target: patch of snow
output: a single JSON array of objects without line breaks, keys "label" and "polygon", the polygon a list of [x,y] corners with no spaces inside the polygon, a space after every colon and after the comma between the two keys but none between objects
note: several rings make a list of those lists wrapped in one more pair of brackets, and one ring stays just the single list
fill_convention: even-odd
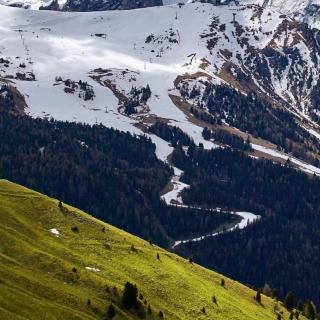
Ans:
[{"label": "patch of snow", "polygon": [[171,179],[171,184],[173,185],[173,189],[160,197],[166,202],[167,205],[183,205],[183,203],[182,199],[180,195],[183,190],[190,187],[190,186],[180,181],[180,179],[183,173],[183,171],[175,167],[173,167],[174,171],[174,175]]},{"label": "patch of snow", "polygon": [[57,237],[61,236],[60,235],[60,233],[56,228],[52,228],[51,230],[50,228],[50,232]]},{"label": "patch of snow", "polygon": [[94,272],[100,272],[101,270],[97,268],[91,267],[85,267],[86,270]]},{"label": "patch of snow", "polygon": [[198,242],[208,238],[214,237],[227,232],[231,232],[235,230],[242,229],[246,228],[248,225],[255,222],[261,218],[261,216],[248,212],[230,212],[230,214],[234,214],[239,216],[242,218],[241,221],[234,226],[230,228],[223,231],[205,235],[203,236],[198,237],[184,240],[175,241],[175,242],[172,247],[173,248],[174,248],[182,244],[185,244],[191,242]]},{"label": "patch of snow", "polygon": [[251,145],[253,149],[272,156],[278,158],[285,160],[290,160],[293,164],[297,165],[298,168],[303,171],[310,174],[315,174],[319,176],[320,176],[320,168],[318,168],[312,165],[308,164],[301,160],[294,157],[292,157],[279,151],[262,146],[255,144],[251,144]]},{"label": "patch of snow", "polygon": [[320,140],[320,133],[314,130],[315,129],[306,128],[308,127],[303,127],[304,129],[308,131],[308,132],[319,140]]}]

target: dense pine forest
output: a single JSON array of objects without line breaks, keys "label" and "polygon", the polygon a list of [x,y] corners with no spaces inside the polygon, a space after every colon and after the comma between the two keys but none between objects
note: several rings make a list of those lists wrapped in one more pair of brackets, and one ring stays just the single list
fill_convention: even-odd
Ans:
[{"label": "dense pine forest", "polygon": [[208,207],[221,207],[229,210],[248,211],[262,216],[261,220],[245,229],[226,234],[199,242],[185,244],[178,248],[178,252],[184,255],[192,256],[197,262],[220,271],[245,283],[254,284],[261,287],[266,282],[279,289],[282,297],[287,291],[292,290],[301,298],[314,298],[318,304],[320,300],[317,280],[320,276],[319,267],[319,250],[320,204],[318,196],[320,192],[320,179],[292,169],[289,161],[285,166],[275,164],[270,161],[262,160],[254,160],[240,152],[220,149],[211,151],[207,151],[200,148],[189,148],[187,156],[181,148],[177,148],[172,158],[173,162],[180,168],[186,171],[182,180],[191,185],[190,189],[185,189],[182,195],[185,204]]},{"label": "dense pine forest", "polygon": [[226,213],[213,214],[201,211],[168,206],[160,198],[160,192],[165,187],[173,173],[171,168],[156,158],[154,145],[149,138],[135,136],[99,125],[90,126],[83,124],[62,122],[51,120],[35,119],[17,114],[15,107],[14,98],[8,90],[6,95],[0,97],[0,177],[16,182],[76,206],[94,215],[95,217],[162,245],[167,246],[173,241],[184,237],[199,236],[213,231],[225,223],[235,222],[235,218]]},{"label": "dense pine forest", "polygon": [[194,88],[191,89],[185,86],[181,86],[180,91],[182,96],[189,99],[198,101],[198,108],[192,107],[190,111],[194,116],[210,124],[221,123],[222,119],[230,125],[239,129],[244,132],[249,132],[254,136],[269,140],[281,148],[287,153],[291,153],[296,157],[304,159],[317,166],[319,162],[318,158],[310,153],[314,152],[317,153],[320,149],[320,145],[317,139],[312,136],[297,123],[290,113],[279,105],[273,106],[270,101],[263,99],[252,92],[247,95],[242,94],[226,85],[214,85],[206,82],[205,89],[202,94]]}]

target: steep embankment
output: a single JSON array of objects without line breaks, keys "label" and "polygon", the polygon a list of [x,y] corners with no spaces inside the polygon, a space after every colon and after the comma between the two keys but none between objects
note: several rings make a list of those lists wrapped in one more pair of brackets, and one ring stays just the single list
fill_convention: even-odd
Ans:
[{"label": "steep embankment", "polygon": [[[284,317],[288,318],[287,312],[276,302],[263,296],[261,305],[254,300],[255,292],[232,280],[225,279],[225,287],[221,287],[222,276],[191,263],[177,256],[125,232],[103,223],[76,209],[65,205],[59,209],[58,201],[1,179],[0,184],[0,241],[1,245],[0,294],[0,319],[103,319],[112,300],[116,309],[116,319],[136,319],[136,313],[122,311],[119,307],[123,286],[128,281],[136,284],[143,297],[142,301],[147,300],[145,310],[150,303],[152,311],[151,315],[147,313],[147,318],[158,318],[159,310],[163,311],[165,319],[203,319],[207,318],[222,319],[276,319],[276,313],[284,312]],[[213,295],[217,300],[213,303]]]}]

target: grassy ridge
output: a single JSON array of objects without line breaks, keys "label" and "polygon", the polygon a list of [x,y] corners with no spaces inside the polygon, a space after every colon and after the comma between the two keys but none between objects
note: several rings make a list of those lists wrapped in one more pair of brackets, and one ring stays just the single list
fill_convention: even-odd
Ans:
[{"label": "grassy ridge", "polygon": [[[146,318],[158,319],[159,310],[163,311],[166,319],[219,319],[268,320],[278,318],[275,312],[283,312],[283,318],[288,320],[289,314],[276,302],[263,296],[261,305],[254,301],[255,292],[234,281],[227,279],[225,289],[220,285],[221,275],[205,269],[125,232],[97,220],[79,210],[65,205],[60,209],[57,201],[4,180],[0,181],[0,319],[103,319],[111,300],[115,302],[117,316],[113,319],[137,319],[136,314],[122,311],[118,306],[124,283],[128,281],[137,284],[139,291],[151,306],[153,313]],[[59,236],[54,235],[50,230],[54,228],[60,232]],[[100,271],[87,270],[88,267],[99,269]],[[214,295],[218,304],[211,302]],[[205,315],[201,310],[204,306],[206,310]],[[90,298],[91,304],[86,303]]]}]

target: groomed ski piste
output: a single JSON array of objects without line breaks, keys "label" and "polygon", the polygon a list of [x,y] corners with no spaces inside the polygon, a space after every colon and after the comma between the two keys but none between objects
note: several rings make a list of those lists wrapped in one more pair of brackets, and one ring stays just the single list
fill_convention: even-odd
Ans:
[{"label": "groomed ski piste", "polygon": [[[137,135],[148,135],[156,145],[156,153],[159,159],[166,161],[174,149],[169,143],[158,137],[141,130],[140,124],[148,125],[150,118],[164,119],[169,125],[175,125],[192,137],[196,144],[202,143],[205,149],[218,148],[214,141],[206,141],[202,136],[203,127],[194,124],[173,102],[169,95],[179,95],[174,83],[178,76],[204,71],[200,67],[204,59],[216,59],[210,70],[215,82],[225,83],[215,72],[226,62],[219,52],[226,48],[244,57],[247,53],[238,45],[231,28],[227,23],[233,20],[233,14],[237,11],[237,20],[244,25],[251,24],[252,9],[242,10],[234,6],[224,6],[216,7],[209,4],[195,3],[187,3],[181,8],[168,0],[167,6],[124,11],[115,11],[80,13],[26,10],[22,9],[0,6],[1,17],[0,24],[0,56],[6,61],[0,65],[0,81],[14,85],[25,98],[26,105],[25,112],[32,117],[51,118],[64,121],[73,121],[91,124],[98,123]],[[132,87],[144,87],[150,85],[152,93],[145,109],[137,115],[129,116],[120,111],[119,95],[129,96]],[[213,54],[208,52],[207,43],[199,36],[208,30],[208,26],[216,15],[227,24],[225,35],[229,40],[218,44]],[[252,144],[253,149],[276,158],[285,160],[289,159],[300,169],[311,174],[320,175],[320,169],[281,152],[258,144]],[[180,193],[189,186],[181,182],[182,171],[174,167],[175,173],[172,180],[173,189],[161,197],[170,205],[183,205]],[[66,90],[64,81],[85,82],[93,88],[94,96],[88,100],[83,99],[81,92]],[[264,32],[272,32],[282,20],[279,14],[274,14],[271,19],[267,12],[263,28]],[[240,229],[260,218],[252,213],[234,212],[243,218],[240,223],[228,230]],[[260,40],[252,40],[252,46],[263,47],[269,39],[261,34]],[[177,241],[175,246],[188,241],[197,241],[217,234],[213,234],[194,239]]]}]

